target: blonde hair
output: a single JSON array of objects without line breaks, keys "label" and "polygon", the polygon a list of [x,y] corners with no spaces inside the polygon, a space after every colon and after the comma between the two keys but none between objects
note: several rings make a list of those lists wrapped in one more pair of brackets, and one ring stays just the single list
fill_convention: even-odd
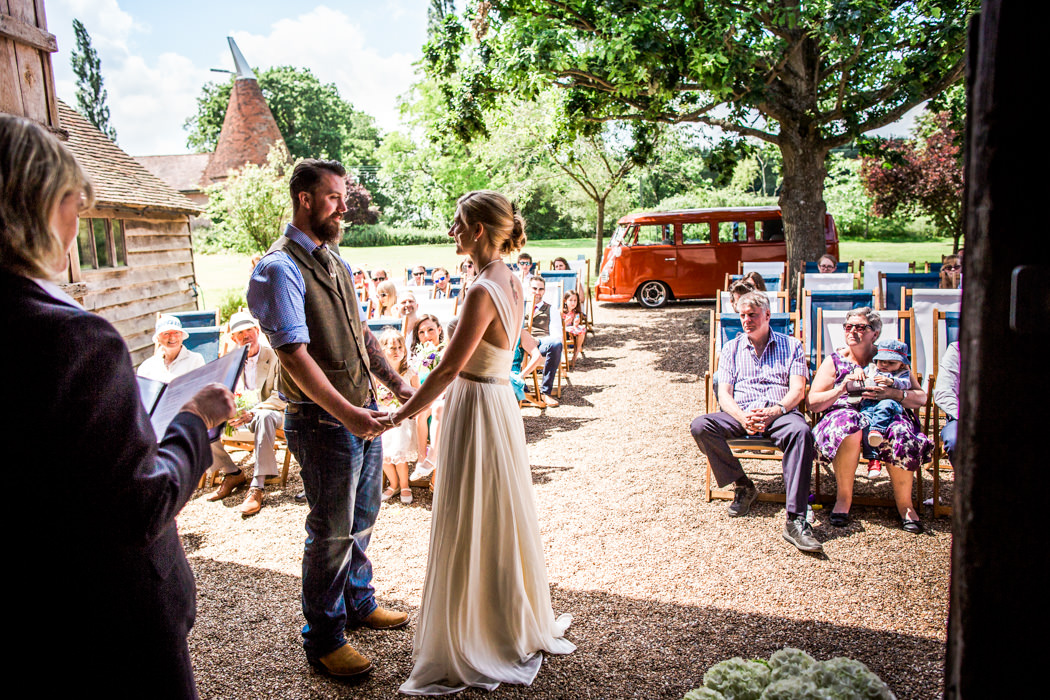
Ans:
[{"label": "blonde hair", "polygon": [[89,181],[71,153],[53,136],[38,124],[12,115],[0,114],[0,268],[26,276],[47,278],[64,269],[66,250],[51,227],[51,217],[58,204],[67,193],[78,189],[83,190],[89,207],[93,201],[93,192]]},{"label": "blonde hair", "polygon": [[393,309],[397,302],[397,287],[392,281],[388,280],[380,283],[376,286],[377,298],[379,293],[383,292],[387,294],[386,299],[392,300],[387,303],[379,301],[378,315],[382,316],[387,315],[388,312]]},{"label": "blonde hair", "polygon": [[478,190],[466,194],[457,199],[457,205],[462,215],[463,222],[469,226],[478,223],[482,224],[485,234],[490,242],[501,255],[507,255],[524,247],[527,240],[525,233],[525,222],[515,207],[506,196],[498,192],[489,190]]}]

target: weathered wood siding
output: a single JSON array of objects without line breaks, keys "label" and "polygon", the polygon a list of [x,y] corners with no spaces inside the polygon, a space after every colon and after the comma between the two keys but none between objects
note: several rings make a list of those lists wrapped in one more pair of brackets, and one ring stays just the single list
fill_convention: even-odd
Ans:
[{"label": "weathered wood siding", "polygon": [[153,352],[152,337],[157,313],[195,309],[197,304],[190,285],[195,281],[188,216],[137,218],[127,212],[98,210],[84,215],[99,218],[118,218],[124,221],[128,266],[93,270],[81,270],[80,277],[86,288],[82,302],[86,308],[99,314],[112,323],[123,336],[130,350],[133,364],[138,365]]},{"label": "weathered wood siding", "polygon": [[47,31],[43,0],[0,0],[0,111],[33,119],[53,129],[59,128],[59,122],[50,55],[58,49],[55,37]]}]

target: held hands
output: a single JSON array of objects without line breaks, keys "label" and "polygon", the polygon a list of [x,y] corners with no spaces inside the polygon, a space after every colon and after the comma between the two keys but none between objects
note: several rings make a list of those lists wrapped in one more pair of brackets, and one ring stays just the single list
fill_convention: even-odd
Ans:
[{"label": "held hands", "polygon": [[356,436],[366,440],[374,440],[391,427],[386,419],[387,413],[368,409],[352,407],[352,411],[340,420],[350,432]]},{"label": "held hands", "polygon": [[744,427],[748,434],[754,435],[765,432],[776,418],[783,414],[779,406],[771,406],[773,407],[755,408],[745,413],[745,420]]},{"label": "held hands", "polygon": [[235,416],[236,410],[234,395],[224,386],[218,383],[213,383],[206,386],[196,394],[182,407],[181,411],[193,413],[202,419],[208,429],[212,429],[220,425],[225,421]]}]

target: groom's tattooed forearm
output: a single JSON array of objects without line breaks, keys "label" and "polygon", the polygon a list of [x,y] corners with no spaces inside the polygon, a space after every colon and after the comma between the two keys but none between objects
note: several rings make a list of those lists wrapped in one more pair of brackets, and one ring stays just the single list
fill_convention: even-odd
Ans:
[{"label": "groom's tattooed forearm", "polygon": [[364,335],[366,350],[368,354],[372,373],[378,380],[396,394],[401,390],[403,379],[389,364],[375,336],[370,330],[365,330]]}]

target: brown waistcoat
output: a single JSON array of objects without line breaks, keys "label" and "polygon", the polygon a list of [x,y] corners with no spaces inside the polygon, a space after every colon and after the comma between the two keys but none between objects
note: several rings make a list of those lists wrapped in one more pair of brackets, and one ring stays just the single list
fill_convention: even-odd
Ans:
[{"label": "brown waistcoat", "polygon": [[[351,276],[341,259],[329,250],[331,276],[312,255],[286,236],[280,236],[268,252],[283,250],[299,268],[305,284],[305,316],[310,339],[306,350],[337,391],[352,404],[359,407],[366,406],[369,400],[370,386],[369,360],[365,346],[357,298]],[[277,388],[292,402],[299,403],[311,401],[296,384],[282,364]]]}]

